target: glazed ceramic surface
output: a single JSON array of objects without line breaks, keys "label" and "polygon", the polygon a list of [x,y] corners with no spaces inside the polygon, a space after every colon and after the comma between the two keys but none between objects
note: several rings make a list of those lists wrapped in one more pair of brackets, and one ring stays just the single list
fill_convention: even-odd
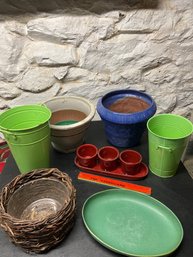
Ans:
[{"label": "glazed ceramic surface", "polygon": [[83,206],[82,215],[84,223],[90,234],[100,243],[111,250],[128,256],[151,257],[165,256],[173,252],[180,244],[183,238],[183,229],[181,223],[172,211],[160,202],[152,197],[139,193],[127,190],[113,189],[100,192],[90,197]]},{"label": "glazed ceramic surface", "polygon": [[98,156],[100,165],[102,169],[108,171],[112,171],[116,169],[118,165],[118,162],[119,152],[117,148],[110,146],[104,146],[98,150]]},{"label": "glazed ceramic surface", "polygon": [[[65,153],[70,152],[74,152],[78,146],[80,146],[84,141],[85,135],[88,127],[95,114],[95,108],[93,104],[88,100],[82,97],[74,96],[62,96],[60,97],[56,97],[49,100],[44,104],[52,111],[51,124],[50,122],[51,132],[51,138],[53,147],[57,150]],[[76,121],[73,120],[76,119]]]},{"label": "glazed ceramic surface", "polygon": [[[119,147],[131,147],[139,144],[141,139],[142,135],[146,128],[146,124],[147,120],[155,114],[156,110],[156,105],[154,101],[151,96],[142,92],[135,90],[119,90],[113,91],[108,93],[101,98],[99,100],[97,104],[97,110],[105,126],[105,131],[108,141],[112,144]],[[134,97],[140,99],[148,104],[148,108],[138,112],[130,113],[126,113],[114,112],[109,109],[112,104],[121,99],[126,97]]]},{"label": "glazed ceramic surface", "polygon": [[96,165],[97,160],[97,156],[98,150],[96,146],[91,144],[83,144],[76,149],[76,153],[78,160],[80,164],[81,165],[85,167],[92,167]]},{"label": "glazed ceramic surface", "polygon": [[125,173],[121,166],[119,164],[118,166],[115,170],[111,171],[104,170],[98,162],[97,162],[95,166],[91,167],[86,167],[80,164],[80,163],[77,157],[76,157],[74,161],[76,165],[80,170],[85,171],[90,173],[94,173],[98,175],[106,175],[104,176],[119,178],[127,180],[140,180],[145,178],[148,174],[148,168],[146,164],[142,162],[140,164],[137,169],[137,172],[136,172],[132,174]]},{"label": "glazed ceramic surface", "polygon": [[131,174],[131,175],[134,174],[138,173],[139,168],[142,161],[142,155],[138,152],[133,150],[127,149],[121,152],[119,157],[122,168],[124,172],[124,173]]}]

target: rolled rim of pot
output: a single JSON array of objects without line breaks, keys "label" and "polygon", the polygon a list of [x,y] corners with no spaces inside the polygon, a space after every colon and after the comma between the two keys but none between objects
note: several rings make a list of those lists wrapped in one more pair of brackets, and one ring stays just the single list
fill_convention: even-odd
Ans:
[{"label": "rolled rim of pot", "polygon": [[52,113],[60,110],[71,109],[73,109],[73,107],[67,108],[63,108],[55,107],[53,106],[57,103],[64,104],[72,102],[70,103],[76,104],[77,108],[73,110],[81,111],[80,108],[80,104],[82,104],[84,110],[87,110],[86,113],[83,111],[87,116],[83,119],[72,124],[64,125],[55,125],[50,123],[50,127],[53,129],[62,130],[67,130],[75,128],[85,124],[91,121],[93,118],[96,112],[96,109],[93,103],[87,99],[83,97],[77,96],[58,96],[50,99],[43,103],[44,104],[52,111]]},{"label": "rolled rim of pot", "polygon": [[[111,122],[121,124],[131,124],[143,122],[147,121],[148,119],[154,115],[157,109],[156,103],[155,102],[151,96],[143,92],[136,90],[124,89],[122,90],[118,90],[112,91],[106,94],[98,100],[97,105],[97,111],[101,119]],[[123,113],[111,111],[108,107],[110,106],[110,104],[119,99],[123,98],[125,97],[135,97],[139,98],[149,104],[148,108],[142,111],[131,113]]]}]

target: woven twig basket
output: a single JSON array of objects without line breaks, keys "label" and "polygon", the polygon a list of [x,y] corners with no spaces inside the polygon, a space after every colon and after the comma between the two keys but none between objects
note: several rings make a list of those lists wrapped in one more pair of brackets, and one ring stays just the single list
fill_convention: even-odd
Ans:
[{"label": "woven twig basket", "polygon": [[[3,188],[0,197],[0,225],[7,233],[14,244],[18,245],[28,252],[41,253],[47,251],[55,246],[65,238],[73,226],[75,218],[76,196],[76,192],[73,186],[70,178],[67,174],[62,172],[55,168],[50,169],[39,169],[16,177],[8,184]],[[37,218],[39,216],[30,214],[30,216],[24,215],[30,206],[34,205],[32,209],[37,207],[36,204],[42,207],[41,212],[42,213],[47,215]],[[52,213],[46,214],[49,212],[41,205],[45,200],[58,204],[51,206]]]}]

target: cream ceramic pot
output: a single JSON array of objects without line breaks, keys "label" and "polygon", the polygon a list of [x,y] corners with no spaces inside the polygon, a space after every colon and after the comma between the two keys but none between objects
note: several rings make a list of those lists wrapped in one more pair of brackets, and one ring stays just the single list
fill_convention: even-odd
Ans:
[{"label": "cream ceramic pot", "polygon": [[[84,142],[86,132],[88,127],[89,127],[90,123],[94,116],[96,110],[94,106],[90,101],[85,98],[77,96],[61,96],[59,97],[55,97],[49,100],[44,103],[52,112],[52,117],[50,121],[51,135],[51,139],[53,147],[57,150],[64,153],[73,152],[79,146]],[[78,119],[75,123],[63,124],[57,125],[58,117],[59,113],[61,114],[63,111],[63,118],[66,114],[68,120]]]}]

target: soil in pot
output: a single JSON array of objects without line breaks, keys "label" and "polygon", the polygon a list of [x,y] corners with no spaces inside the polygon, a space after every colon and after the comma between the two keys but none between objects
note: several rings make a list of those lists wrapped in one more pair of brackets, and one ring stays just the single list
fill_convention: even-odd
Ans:
[{"label": "soil in pot", "polygon": [[131,113],[140,112],[144,110],[145,110],[151,106],[146,102],[143,100],[139,98],[133,97],[125,97],[120,99],[119,99],[109,106],[108,109],[114,112],[123,113]]},{"label": "soil in pot", "polygon": [[80,111],[71,109],[66,109],[64,110],[60,110],[52,113],[51,120],[50,119],[51,124],[56,125],[69,125],[80,121],[86,118],[87,115],[84,113]]}]

